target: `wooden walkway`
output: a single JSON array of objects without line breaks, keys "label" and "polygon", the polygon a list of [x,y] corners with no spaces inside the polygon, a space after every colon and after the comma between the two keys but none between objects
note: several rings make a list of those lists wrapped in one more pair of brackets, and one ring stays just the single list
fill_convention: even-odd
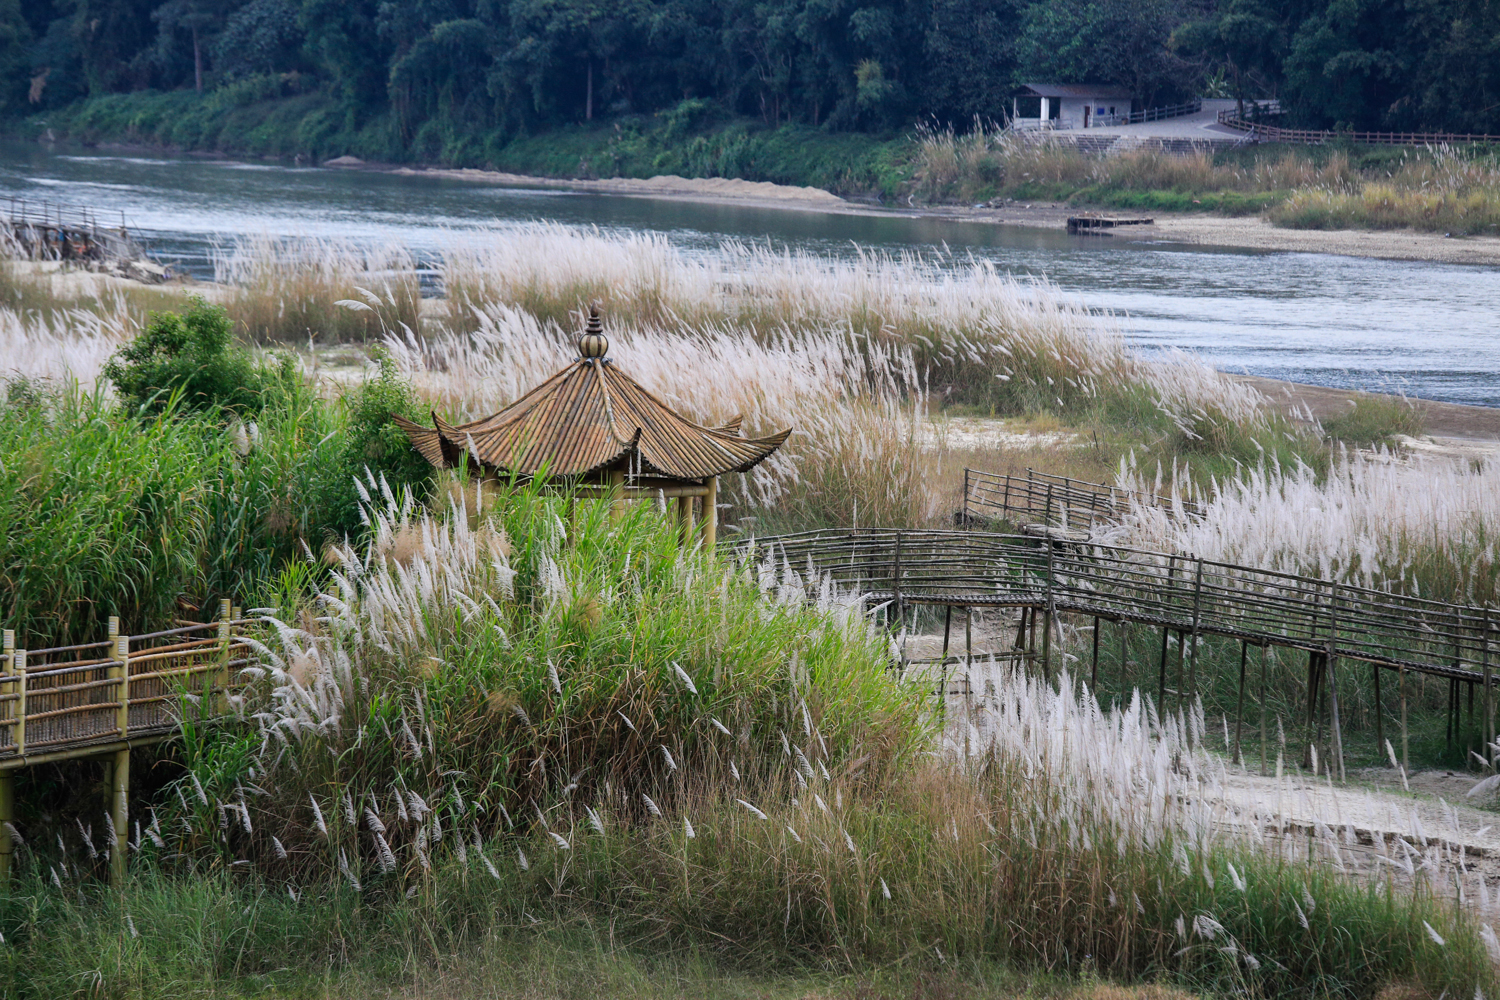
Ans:
[{"label": "wooden walkway", "polygon": [[991,473],[965,468],[963,523],[989,522],[998,517],[1036,523],[1052,531],[1082,538],[1097,526],[1114,523],[1135,504],[1162,510],[1169,517],[1198,516],[1202,510],[1196,501],[1176,496],[1142,493],[1035,471],[1028,469],[1024,477]]},{"label": "wooden walkway", "polygon": [[221,606],[219,619],[137,636],[119,635],[117,619],[111,619],[108,637],[103,641],[73,646],[31,650],[17,647],[14,631],[5,630],[0,665],[0,879],[8,875],[13,849],[9,824],[14,823],[14,774],[21,768],[62,760],[93,758],[105,760],[112,797],[111,816],[118,842],[110,853],[116,881],[123,878],[128,819],[129,749],[157,742],[177,733],[183,705],[192,705],[200,718],[213,718],[229,712],[228,696],[240,686],[237,669],[252,663],[247,642],[236,630],[250,623],[225,601]]},{"label": "wooden walkway", "polygon": [[[825,578],[866,598],[899,626],[910,609],[924,605],[951,608],[1011,608],[1021,613],[1016,646],[1033,651],[1044,672],[1053,669],[1053,622],[1064,613],[1094,618],[1092,681],[1097,682],[1100,622],[1143,625],[1162,629],[1156,704],[1164,707],[1167,689],[1169,635],[1177,633],[1179,689],[1189,700],[1198,693],[1198,638],[1212,635],[1241,642],[1240,707],[1242,716],[1247,649],[1280,647],[1308,654],[1308,720],[1311,724],[1320,692],[1330,705],[1333,747],[1341,772],[1343,756],[1337,697],[1338,665],[1365,664],[1372,670],[1378,701],[1381,671],[1398,674],[1402,757],[1407,759],[1407,677],[1414,672],[1448,680],[1450,712],[1457,712],[1459,685],[1484,691],[1483,729],[1486,745],[1495,738],[1493,657],[1500,613],[1391,594],[1338,583],[1197,558],[1066,539],[968,531],[865,529],[820,531],[748,540],[736,547],[747,563],[765,560],[812,583]],[[1377,741],[1383,741],[1383,727],[1377,712]]]}]

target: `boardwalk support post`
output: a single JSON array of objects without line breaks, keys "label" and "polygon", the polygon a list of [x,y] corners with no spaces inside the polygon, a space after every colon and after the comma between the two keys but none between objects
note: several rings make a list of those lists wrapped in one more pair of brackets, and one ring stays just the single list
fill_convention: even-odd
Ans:
[{"label": "boardwalk support post", "polygon": [[10,831],[15,821],[14,798],[14,771],[0,772],[0,886],[7,884],[10,876],[15,845]]},{"label": "boardwalk support post", "polygon": [[1261,753],[1260,770],[1263,777],[1268,774],[1268,724],[1266,699],[1267,689],[1268,660],[1271,654],[1269,642],[1262,646],[1259,714],[1260,724],[1260,735]]},{"label": "boardwalk support post", "polygon": [[1337,695],[1335,669],[1337,654],[1337,612],[1338,586],[1335,582],[1330,589],[1330,631],[1325,660],[1327,675],[1333,746],[1339,773],[1339,779],[1342,783],[1346,778],[1341,732],[1341,723]]},{"label": "boardwalk support post", "polygon": [[1236,725],[1235,732],[1233,756],[1233,763],[1239,765],[1243,764],[1241,753],[1241,743],[1247,660],[1248,654],[1248,643],[1242,641],[1242,648],[1240,662]]},{"label": "boardwalk support post", "polygon": [[1195,579],[1191,642],[1189,674],[1187,688],[1190,699],[1195,699],[1197,694],[1197,678],[1199,631],[1201,615],[1201,605],[1203,570],[1203,560],[1198,556]]},{"label": "boardwalk support post", "polygon": [[1377,752],[1384,749],[1385,740],[1383,734],[1382,704],[1380,678],[1380,668],[1378,664],[1371,664],[1374,692],[1374,712],[1377,746]]},{"label": "boardwalk support post", "polygon": [[128,806],[128,793],[130,777],[130,754],[128,748],[114,752],[111,769],[111,815],[114,828],[115,841],[111,848],[111,883],[114,888],[123,889],[126,877],[127,863],[129,811]]},{"label": "boardwalk support post", "polygon": [[1409,773],[1409,744],[1408,721],[1408,704],[1406,674],[1406,668],[1403,664],[1398,666],[1400,683],[1401,723],[1401,736],[1402,750],[1401,765],[1404,773]]},{"label": "boardwalk support post", "polygon": [[1159,681],[1158,707],[1159,718],[1164,712],[1166,671],[1168,647],[1168,628],[1163,625],[1159,670]]},{"label": "boardwalk support post", "polygon": [[1050,681],[1051,675],[1051,649],[1055,607],[1054,588],[1054,562],[1055,546],[1049,537],[1046,541],[1047,547],[1047,559],[1046,602],[1043,642],[1043,676]]},{"label": "boardwalk support post", "polygon": [[1485,608],[1481,629],[1481,654],[1484,690],[1483,707],[1483,734],[1485,757],[1487,768],[1492,773],[1495,769],[1495,752],[1492,746],[1495,740],[1494,719],[1494,706],[1488,636],[1490,627],[1489,622],[1489,609]]},{"label": "boardwalk support post", "polygon": [[1099,656],[1099,642],[1100,618],[1095,615],[1094,620],[1092,648],[1092,664],[1090,688],[1097,700],[1097,683]]},{"label": "boardwalk support post", "polygon": [[[7,883],[9,878],[14,847],[10,831],[11,826],[14,822],[14,783],[12,770],[0,773],[0,885]],[[13,683],[14,668],[15,634],[13,630],[3,630],[3,675],[6,681],[0,684],[0,693],[9,694]],[[16,718],[14,709],[8,701],[0,712],[0,718],[8,720]]]}]

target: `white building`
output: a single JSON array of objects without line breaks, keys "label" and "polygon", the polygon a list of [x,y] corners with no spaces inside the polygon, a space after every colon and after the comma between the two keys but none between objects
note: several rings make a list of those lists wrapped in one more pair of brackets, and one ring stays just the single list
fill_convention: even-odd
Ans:
[{"label": "white building", "polygon": [[1023,84],[1013,99],[1012,122],[1015,128],[1042,128],[1077,129],[1119,124],[1127,121],[1132,110],[1132,99],[1129,89],[1117,86],[1082,84],[1032,84]]}]

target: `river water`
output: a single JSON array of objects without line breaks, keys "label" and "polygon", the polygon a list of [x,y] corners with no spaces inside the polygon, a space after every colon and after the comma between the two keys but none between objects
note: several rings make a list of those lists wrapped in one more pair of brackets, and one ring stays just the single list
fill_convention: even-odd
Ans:
[{"label": "river water", "polygon": [[199,277],[211,277],[213,249],[255,236],[312,236],[400,244],[429,257],[457,230],[538,221],[662,232],[687,252],[710,252],[726,239],[766,242],[822,254],[851,255],[857,246],[896,252],[946,246],[959,259],[970,253],[1018,276],[1041,278],[1090,308],[1112,312],[1131,339],[1148,351],[1182,347],[1224,370],[1330,386],[1402,391],[1429,399],[1500,406],[1499,268],[1192,246],[1126,238],[1071,237],[1060,231],[934,219],[855,215],[488,186],[437,178],[44,148],[33,144],[0,144],[0,194],[91,207],[105,223],[122,214],[158,258]]}]

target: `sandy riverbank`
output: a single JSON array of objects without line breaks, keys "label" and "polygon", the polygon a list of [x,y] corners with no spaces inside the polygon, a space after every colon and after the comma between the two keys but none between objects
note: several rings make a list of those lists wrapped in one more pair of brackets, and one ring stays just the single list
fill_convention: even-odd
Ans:
[{"label": "sandy riverbank", "polygon": [[[847,201],[822,189],[729,179],[662,176],[646,179],[564,180],[473,169],[427,169],[402,167],[393,172],[404,175],[437,177],[502,186],[573,190],[629,196],[726,203],[794,210],[878,216],[919,217],[1062,230],[1068,216],[1080,210],[1057,204],[1015,204],[997,208],[954,206],[883,206]],[[1330,231],[1281,229],[1257,217],[1221,217],[1204,214],[1179,215],[1155,213],[1155,225],[1133,228],[1108,237],[1078,237],[1172,242],[1270,251],[1319,253],[1387,259],[1500,266],[1500,237],[1448,237],[1436,232],[1347,230]],[[334,166],[369,167],[356,161]]]}]

